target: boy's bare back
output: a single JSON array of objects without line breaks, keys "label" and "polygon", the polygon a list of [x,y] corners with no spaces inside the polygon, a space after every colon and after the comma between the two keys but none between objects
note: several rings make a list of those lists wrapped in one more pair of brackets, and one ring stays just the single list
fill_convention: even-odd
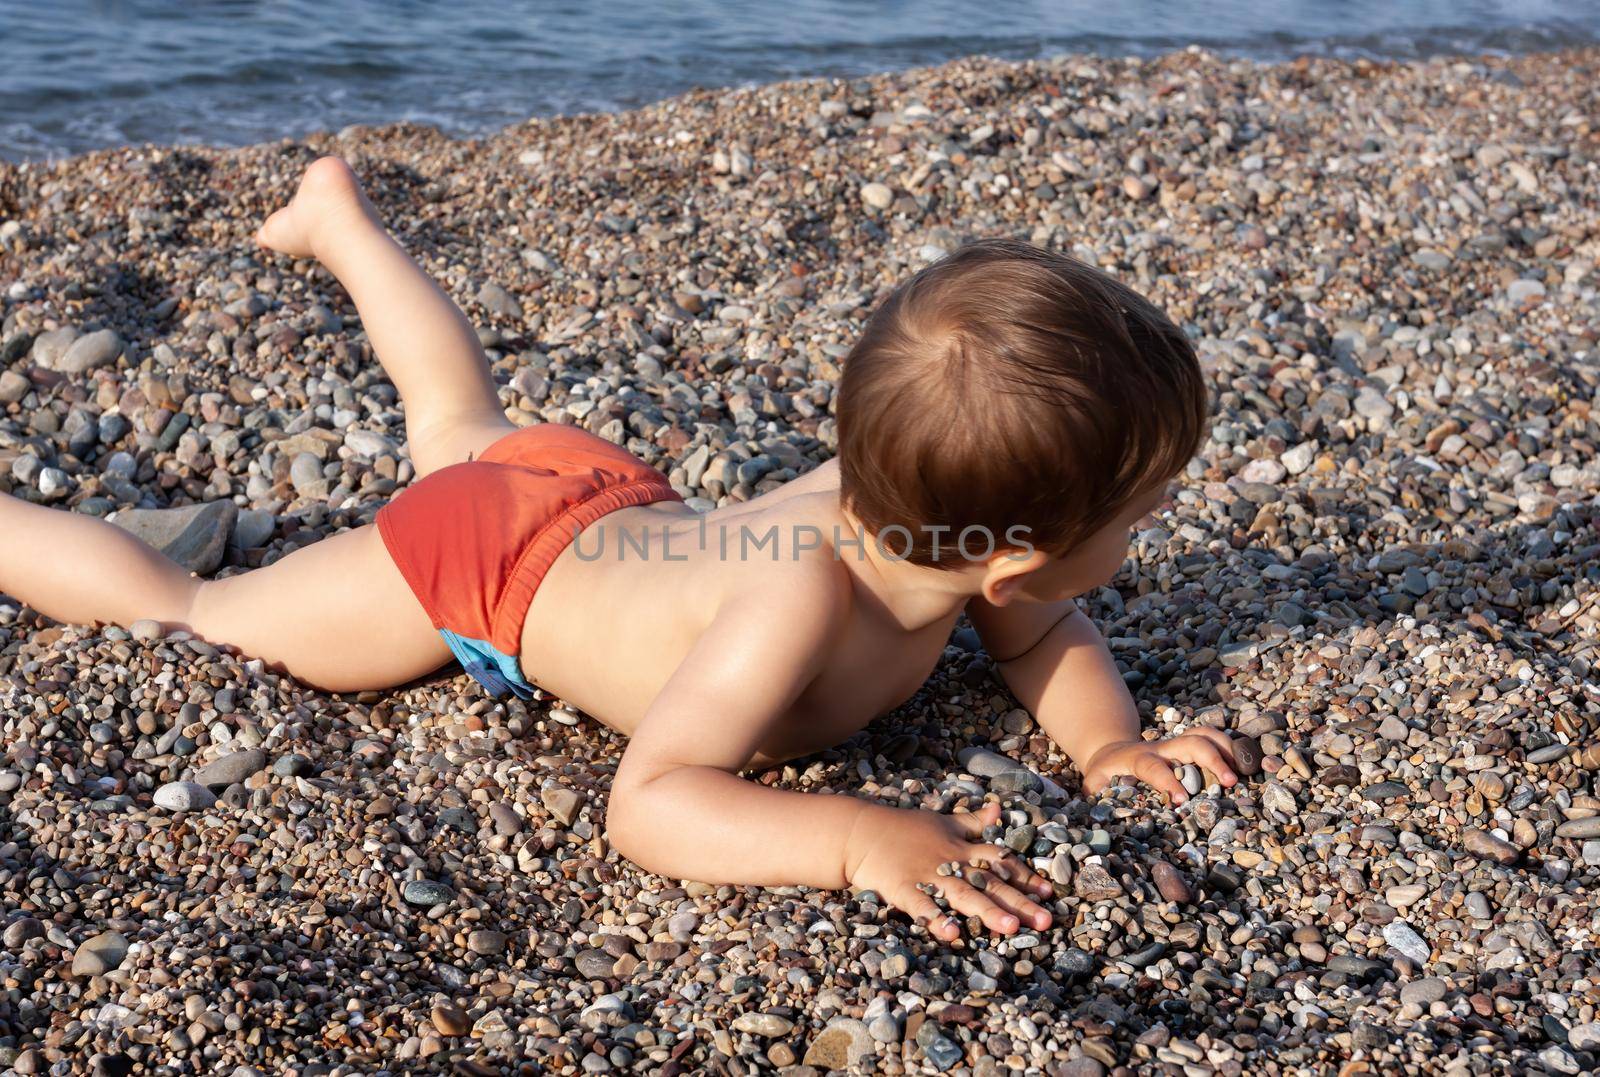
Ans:
[{"label": "boy's bare back", "polygon": [[[800,694],[758,732],[756,751],[737,766],[757,769],[839,743],[914,694],[934,668],[960,611],[944,603],[886,605],[878,562],[860,543],[839,503],[838,465],[832,461],[769,494],[702,514],[676,502],[614,512],[586,530],[558,559],[534,598],[524,629],[521,660],[530,681],[573,703],[619,732],[631,735],[699,641],[720,618],[742,618],[747,610],[761,623],[743,628],[732,652],[707,656],[714,662],[749,662],[745,675],[757,680],[803,683]],[[735,718],[716,709],[707,713],[705,735],[736,737]],[[802,626],[822,627],[808,648]]]}]

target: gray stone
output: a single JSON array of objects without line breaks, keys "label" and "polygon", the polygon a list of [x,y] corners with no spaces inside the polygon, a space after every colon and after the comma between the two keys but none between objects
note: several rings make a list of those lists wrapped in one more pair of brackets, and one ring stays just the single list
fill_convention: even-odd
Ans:
[{"label": "gray stone", "polygon": [[314,452],[302,451],[293,458],[290,468],[290,481],[296,492],[302,496],[313,497],[325,497],[329,489],[328,481],[323,477],[323,462]]},{"label": "gray stone", "polygon": [[1576,1050],[1591,1051],[1600,1048],[1600,1022],[1591,1022],[1573,1026],[1568,1029],[1568,1044]]},{"label": "gray stone", "polygon": [[1387,422],[1394,414],[1395,408],[1379,391],[1370,386],[1363,386],[1358,392],[1353,405],[1356,413],[1370,420],[1376,420],[1381,423]]},{"label": "gray stone", "polygon": [[1565,1074],[1576,1074],[1583,1071],[1571,1053],[1559,1045],[1552,1045],[1541,1051],[1537,1057],[1540,1064],[1543,1068],[1551,1072]]},{"label": "gray stone", "polygon": [[66,327],[39,334],[34,340],[29,355],[29,361],[37,367],[48,370],[54,370],[61,359],[80,335],[77,329],[70,327]]},{"label": "gray stone", "polygon": [[1571,745],[1555,743],[1529,753],[1525,759],[1529,764],[1538,765],[1543,765],[1559,761],[1570,753]]},{"label": "gray stone", "polygon": [[29,393],[32,387],[27,378],[13,370],[0,371],[0,403],[6,404],[19,402]]},{"label": "gray stone", "polygon": [[256,748],[225,755],[199,768],[192,777],[195,782],[213,789],[226,787],[242,781],[265,768],[268,760],[265,750]]},{"label": "gray stone", "polygon": [[62,373],[78,374],[114,363],[123,351],[123,342],[115,332],[105,329],[77,338],[57,361],[55,369]]},{"label": "gray stone", "polygon": [[1015,760],[986,749],[974,747],[968,747],[959,750],[957,754],[958,763],[969,773],[980,778],[992,778],[1001,774],[1025,768]]},{"label": "gray stone", "polygon": [[502,286],[493,282],[488,282],[481,287],[477,295],[478,302],[491,313],[503,318],[516,319],[522,316],[521,306],[513,296]]},{"label": "gray stone", "polygon": [[455,898],[455,891],[447,884],[435,880],[419,879],[407,881],[402,888],[402,897],[405,902],[413,906],[428,908],[451,901]]},{"label": "gray stone", "polygon": [[219,566],[238,510],[232,501],[216,501],[173,509],[134,509],[120,511],[110,518],[111,522],[131,533],[179,564],[188,571],[204,577]]},{"label": "gray stone", "polygon": [[1431,954],[1431,948],[1412,926],[1402,920],[1395,920],[1384,926],[1382,934],[1385,940],[1396,950],[1419,966],[1426,966]]},{"label": "gray stone", "polygon": [[61,469],[53,467],[44,467],[39,473],[37,480],[37,486],[41,493],[47,497],[51,497],[66,490],[70,482],[68,475]]},{"label": "gray stone", "polygon": [[186,781],[179,781],[166,784],[157,789],[152,799],[157,806],[173,811],[189,811],[204,810],[213,806],[216,802],[216,796],[205,786],[196,782]]},{"label": "gray stone", "polygon": [[1407,983],[1401,988],[1400,996],[1403,1003],[1418,1005],[1426,1010],[1432,1003],[1442,1000],[1448,992],[1448,986],[1443,979],[1436,977],[1425,977]]},{"label": "gray stone", "polygon": [[605,950],[591,947],[579,951],[574,957],[574,963],[579,973],[587,979],[603,979],[613,976],[616,957]]},{"label": "gray stone", "polygon": [[366,429],[358,428],[345,433],[344,444],[355,456],[368,458],[384,455],[396,455],[397,449],[392,439],[378,432]]},{"label": "gray stone", "polygon": [[1313,462],[1317,448],[1317,443],[1310,441],[1298,443],[1280,455],[1279,460],[1289,475],[1298,475],[1307,470]]},{"label": "gray stone", "polygon": [[[964,1058],[964,1053],[960,1047],[942,1034],[930,1038],[923,1048],[928,1061],[940,1072],[945,1072],[959,1064]],[[923,1027],[932,1027],[930,1022]]]},{"label": "gray stone", "polygon": [[74,954],[71,971],[74,977],[89,977],[103,975],[118,968],[126,957],[130,947],[127,939],[120,932],[108,931],[92,937],[81,944]]},{"label": "gray stone", "polygon": [[240,550],[256,549],[266,545],[276,528],[276,518],[272,513],[262,510],[247,509],[239,511],[232,529],[230,542]]},{"label": "gray stone", "polygon": [[1507,298],[1514,305],[1520,305],[1527,301],[1544,298],[1546,291],[1545,285],[1541,281],[1530,279],[1520,279],[1511,283],[1507,289]]},{"label": "gray stone", "polygon": [[271,769],[275,775],[283,777],[294,777],[309,774],[313,769],[312,761],[304,755],[290,753],[279,757],[274,762]]},{"label": "gray stone", "polygon": [[1260,799],[1262,806],[1292,818],[1298,811],[1298,804],[1293,792],[1278,782],[1268,782],[1263,786]]}]

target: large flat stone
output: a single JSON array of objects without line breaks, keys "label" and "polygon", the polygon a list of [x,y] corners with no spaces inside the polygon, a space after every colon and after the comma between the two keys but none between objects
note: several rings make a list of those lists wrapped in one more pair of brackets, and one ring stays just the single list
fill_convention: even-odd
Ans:
[{"label": "large flat stone", "polygon": [[141,539],[190,571],[205,576],[219,567],[237,512],[236,506],[231,501],[218,501],[173,509],[135,509],[118,512],[110,521]]}]

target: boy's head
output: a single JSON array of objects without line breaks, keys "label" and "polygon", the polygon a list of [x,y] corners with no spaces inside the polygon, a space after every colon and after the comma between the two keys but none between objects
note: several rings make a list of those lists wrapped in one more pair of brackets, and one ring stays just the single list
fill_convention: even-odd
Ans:
[{"label": "boy's head", "polygon": [[1193,456],[1203,438],[1209,404],[1195,351],[1177,325],[1136,292],[1080,261],[1015,240],[985,240],[965,246],[899,285],[876,310],[845,362],[837,403],[843,500],[849,511],[895,555],[916,564],[959,569],[983,554],[983,534],[993,535],[997,550],[1030,546],[1055,559],[1079,552],[1107,560],[1105,532],[1123,526],[1107,578],[1126,555],[1126,528]]}]

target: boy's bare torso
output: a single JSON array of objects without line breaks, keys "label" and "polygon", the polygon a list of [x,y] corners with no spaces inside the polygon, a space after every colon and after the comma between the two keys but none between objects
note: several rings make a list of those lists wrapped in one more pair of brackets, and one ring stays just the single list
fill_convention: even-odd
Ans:
[{"label": "boy's bare torso", "polygon": [[[807,589],[823,601],[830,587],[849,587],[848,614],[811,680],[747,766],[758,768],[837,744],[915,693],[932,671],[954,626],[955,613],[909,628],[877,600],[861,576],[862,563],[855,548],[843,543],[836,553],[834,535],[854,535],[840,510],[838,465],[831,462],[760,498],[701,514],[676,501],[625,509],[599,520],[563,551],[537,590],[523,629],[521,663],[528,681],[576,705],[615,731],[630,735],[692,647],[730,598]],[[773,654],[771,662],[795,661],[793,655]]]}]

